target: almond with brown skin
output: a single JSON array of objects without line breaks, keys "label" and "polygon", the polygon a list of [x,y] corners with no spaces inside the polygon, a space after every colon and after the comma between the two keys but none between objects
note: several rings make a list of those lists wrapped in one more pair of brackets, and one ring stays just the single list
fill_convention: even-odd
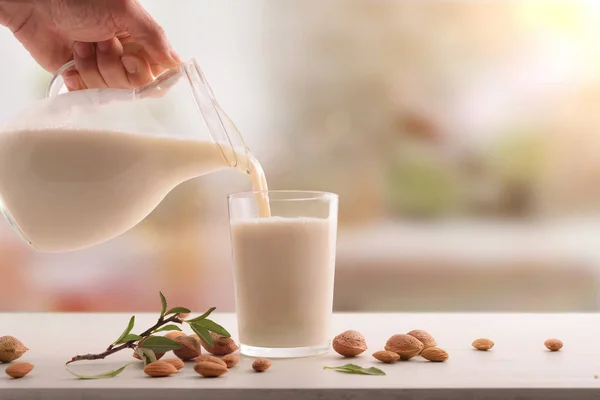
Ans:
[{"label": "almond with brown skin", "polygon": [[559,351],[563,346],[563,342],[558,339],[552,338],[545,341],[544,344],[550,351]]},{"label": "almond with brown skin", "polygon": [[166,362],[162,361],[159,361],[148,364],[144,369],[144,372],[151,377],[166,377],[171,375],[177,372],[176,367]]},{"label": "almond with brown skin", "polygon": [[5,363],[11,362],[21,357],[25,352],[29,350],[28,348],[24,346],[22,342],[12,336],[2,336],[0,339],[0,362]]},{"label": "almond with brown skin", "polygon": [[32,364],[25,362],[19,362],[10,365],[6,368],[5,373],[9,376],[13,378],[21,378],[25,376],[35,368]]},{"label": "almond with brown skin", "polygon": [[429,347],[433,347],[437,345],[436,341],[435,340],[432,335],[431,335],[427,332],[423,330],[413,330],[407,333],[407,334],[416,338],[423,343],[425,349]]},{"label": "almond with brown skin", "polygon": [[227,367],[213,362],[200,361],[194,366],[194,370],[199,374],[205,377],[218,377],[228,372]]},{"label": "almond with brown skin", "polygon": [[[235,342],[232,338],[223,336],[213,332],[209,332],[212,338],[212,345],[208,346],[205,342],[199,339],[203,348],[208,352],[214,355],[219,356],[223,356],[235,352],[239,348]],[[198,337],[197,335],[194,336]]]},{"label": "almond with brown skin", "polygon": [[400,357],[400,359],[405,361],[420,354],[424,347],[423,343],[414,337],[406,334],[397,334],[389,338],[385,346],[385,350],[390,351],[397,353]]},{"label": "almond with brown skin", "polygon": [[271,365],[271,361],[265,358],[257,358],[252,364],[252,368],[257,372],[263,372],[269,369]]},{"label": "almond with brown skin", "polygon": [[232,368],[236,366],[240,360],[240,355],[236,353],[232,353],[222,357],[222,362],[223,360],[226,364],[227,368]]},{"label": "almond with brown skin", "polygon": [[476,349],[481,351],[485,351],[489,350],[494,347],[494,342],[489,339],[485,338],[479,338],[472,342],[472,346]]},{"label": "almond with brown skin", "polygon": [[172,365],[178,370],[182,369],[184,366],[184,362],[181,360],[177,358],[169,358],[171,359],[166,359],[161,361],[168,363]]},{"label": "almond with brown skin", "polygon": [[380,361],[384,363],[393,363],[397,362],[400,358],[400,356],[396,353],[391,351],[387,351],[383,350],[385,351],[380,351],[373,353],[373,357]]},{"label": "almond with brown skin", "polygon": [[212,362],[227,367],[227,365],[225,361],[217,357],[210,355],[202,354],[195,358],[196,362]]},{"label": "almond with brown skin", "polygon": [[348,330],[336,336],[333,340],[333,349],[339,354],[345,357],[353,357],[358,355],[364,352],[367,348],[366,341],[364,337],[360,332],[353,330]]},{"label": "almond with brown skin", "polygon": [[186,333],[179,331],[171,331],[164,335],[164,336],[172,340],[174,340],[178,337],[187,336]]},{"label": "almond with brown skin", "polygon": [[448,353],[444,350],[438,347],[433,346],[435,347],[429,347],[423,350],[420,355],[422,357],[429,361],[436,362],[441,362],[446,361],[449,357]]},{"label": "almond with brown skin", "polygon": [[178,349],[173,350],[173,353],[179,358],[185,361],[193,359],[197,357],[201,354],[201,349],[200,342],[195,338],[191,336],[179,336],[174,339],[174,341],[182,345],[182,347]]}]

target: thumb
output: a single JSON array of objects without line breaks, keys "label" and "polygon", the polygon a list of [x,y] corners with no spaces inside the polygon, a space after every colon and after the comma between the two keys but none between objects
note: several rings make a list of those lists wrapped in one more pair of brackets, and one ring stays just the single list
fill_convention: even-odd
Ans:
[{"label": "thumb", "polygon": [[128,36],[125,41],[130,41],[135,42],[142,46],[145,53],[150,57],[149,64],[157,64],[164,68],[171,68],[175,67],[181,63],[179,56],[172,48],[163,29],[138,2],[134,2],[128,12],[123,16],[122,25],[123,30],[127,32]]}]

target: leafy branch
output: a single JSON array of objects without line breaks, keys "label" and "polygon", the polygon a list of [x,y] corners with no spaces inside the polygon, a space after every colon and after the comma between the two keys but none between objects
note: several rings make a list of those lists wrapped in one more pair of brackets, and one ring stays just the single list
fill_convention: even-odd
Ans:
[{"label": "leafy branch", "polygon": [[[212,307],[200,316],[189,320],[182,319],[179,314],[189,314],[190,310],[184,307],[175,307],[167,310],[167,301],[164,295],[160,291],[161,309],[160,316],[154,325],[139,334],[131,333],[135,325],[135,316],[131,317],[126,328],[119,337],[102,352],[94,354],[86,354],[74,356],[65,364],[83,360],[98,360],[125,349],[134,349],[136,354],[147,364],[156,361],[156,353],[164,353],[171,350],[179,349],[181,345],[175,341],[163,336],[152,336],[156,333],[167,331],[182,331],[178,324],[187,323],[190,327],[207,346],[212,346],[211,332],[227,337],[232,336],[226,329],[208,318],[216,308]],[[76,374],[69,370],[68,371],[80,379],[93,379],[111,377],[115,376],[122,372],[130,363],[118,369],[104,374],[92,376],[85,376]]]}]

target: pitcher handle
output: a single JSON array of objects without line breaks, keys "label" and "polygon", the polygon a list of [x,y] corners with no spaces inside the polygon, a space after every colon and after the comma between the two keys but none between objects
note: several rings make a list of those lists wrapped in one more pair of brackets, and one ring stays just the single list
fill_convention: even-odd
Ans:
[{"label": "pitcher handle", "polygon": [[51,80],[46,93],[46,97],[49,98],[54,97],[64,92],[68,91],[63,78],[62,75],[64,72],[72,68],[74,68],[75,64],[74,60],[65,64],[61,67],[58,70]]}]

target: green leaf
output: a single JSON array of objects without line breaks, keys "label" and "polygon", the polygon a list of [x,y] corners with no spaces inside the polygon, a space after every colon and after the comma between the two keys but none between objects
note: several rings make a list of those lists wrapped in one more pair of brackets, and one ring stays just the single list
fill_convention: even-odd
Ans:
[{"label": "green leaf", "polygon": [[192,312],[188,309],[183,307],[174,307],[166,312],[166,315],[182,313],[188,313]]},{"label": "green leaf", "polygon": [[161,317],[164,316],[167,309],[167,301],[165,297],[162,292],[159,292],[162,306],[161,311]]},{"label": "green leaf", "polygon": [[125,370],[128,366],[134,363],[135,362],[130,362],[119,368],[114,370],[99,374],[95,375],[84,375],[78,374],[74,372],[67,367],[66,369],[69,373],[73,375],[79,379],[85,380],[96,379],[110,378],[115,377]]},{"label": "green leaf", "polygon": [[140,356],[144,362],[144,365],[148,365],[149,363],[156,362],[157,360],[155,352],[153,350],[145,348],[139,348],[135,350],[140,352],[137,354],[140,355]]},{"label": "green leaf", "polygon": [[205,319],[194,322],[195,325],[199,325],[213,332],[226,337],[231,337],[230,333],[224,328],[220,325],[211,320],[207,319]]},{"label": "green leaf", "polygon": [[123,338],[129,334],[133,328],[135,323],[135,316],[132,316],[130,319],[127,327],[120,336],[113,344],[117,344],[122,343]]},{"label": "green leaf", "polygon": [[159,329],[155,330],[154,333],[160,332],[163,331],[181,331],[181,330],[178,326],[173,324],[169,324],[169,325],[164,326]]},{"label": "green leaf", "polygon": [[129,342],[130,341],[134,341],[141,340],[142,338],[141,336],[134,334],[129,334],[125,336],[118,342],[115,344],[120,344]]},{"label": "green leaf", "polygon": [[181,348],[181,344],[178,343],[166,337],[160,336],[149,336],[141,342],[138,346],[139,347],[153,350],[155,352],[159,352],[161,353]]},{"label": "green leaf", "polygon": [[186,322],[194,322],[202,320],[207,318],[216,308],[217,307],[211,307],[210,309],[200,316]]},{"label": "green leaf", "polygon": [[383,376],[387,375],[383,371],[375,367],[365,368],[359,366],[354,364],[346,364],[346,365],[335,367],[331,367],[325,366],[324,369],[334,370],[340,372],[353,374]]},{"label": "green leaf", "polygon": [[195,323],[190,323],[190,326],[195,333],[205,342],[207,346],[212,346],[213,341],[209,331],[204,327]]}]

